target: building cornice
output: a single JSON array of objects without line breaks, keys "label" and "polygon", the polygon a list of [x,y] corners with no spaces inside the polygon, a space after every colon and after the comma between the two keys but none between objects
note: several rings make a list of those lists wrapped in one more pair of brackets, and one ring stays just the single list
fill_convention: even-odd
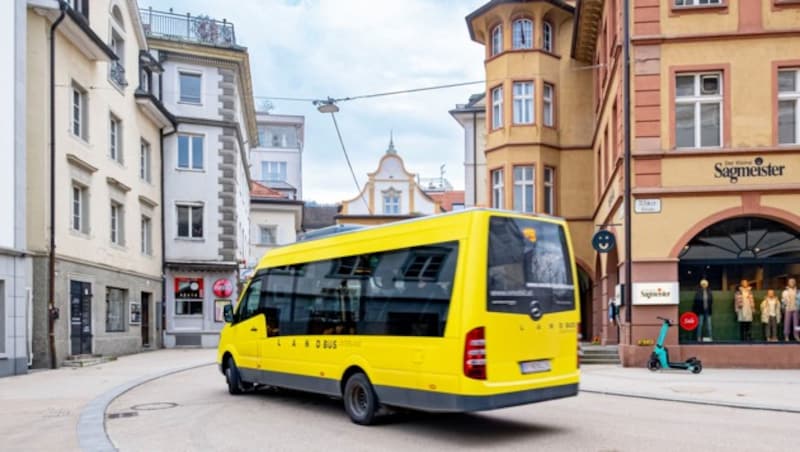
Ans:
[{"label": "building cornice", "polygon": [[66,156],[67,160],[70,164],[79,168],[91,174],[97,171],[99,169],[82,159],[76,155],[69,152]]},{"label": "building cornice", "polygon": [[557,7],[571,14],[575,13],[575,8],[569,4],[562,0],[491,0],[468,15],[465,18],[470,35],[470,39],[476,42],[479,42],[476,37],[473,26],[473,22],[487,13],[499,5],[510,4],[519,4],[540,2],[544,3],[548,3]]}]

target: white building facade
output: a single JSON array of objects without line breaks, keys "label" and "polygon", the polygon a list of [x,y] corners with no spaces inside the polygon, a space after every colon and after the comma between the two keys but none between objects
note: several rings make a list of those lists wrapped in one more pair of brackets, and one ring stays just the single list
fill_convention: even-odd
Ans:
[{"label": "white building facade", "polygon": [[337,218],[337,222],[342,223],[353,222],[357,223],[361,222],[373,224],[377,222],[392,221],[415,216],[441,213],[440,205],[427,194],[417,182],[417,175],[406,170],[404,162],[395,149],[394,142],[390,141],[388,149],[379,162],[377,170],[368,174],[368,180],[361,193],[352,199],[343,201],[341,211]]},{"label": "white building facade", "polygon": [[450,113],[464,129],[465,207],[488,206],[488,193],[486,160],[485,155],[486,131],[485,94],[480,94],[472,95],[467,104],[459,104]]},{"label": "white building facade", "polygon": [[290,199],[281,193],[256,182],[252,182],[250,198],[250,260],[248,268],[253,269],[266,252],[277,247],[295,242],[302,225],[304,207],[302,201]]},{"label": "white building facade", "polygon": [[25,223],[25,167],[25,78],[26,38],[26,9],[24,1],[13,1],[0,3],[0,58],[5,62],[0,69],[0,98],[7,100],[0,105],[0,163],[0,211],[5,212],[5,218],[0,223],[0,377],[27,373],[30,350],[29,339],[32,335],[29,312],[31,307],[29,294],[31,290],[31,260],[26,256]]},{"label": "white building facade", "polygon": [[[235,302],[241,273],[249,259],[250,228],[249,175],[249,148],[257,140],[248,54],[246,49],[237,45],[232,24],[207,18],[143,10],[141,14],[154,55],[163,67],[164,104],[176,116],[177,132],[164,138],[164,216],[166,301],[164,343],[166,347],[194,346],[215,347],[223,324],[222,311],[224,305]],[[183,35],[174,35],[175,29],[182,30]]]},{"label": "white building facade", "polygon": [[302,200],[302,161],[305,121],[304,116],[284,115],[276,115],[258,112],[257,116],[258,138],[258,147],[251,149],[251,174],[253,179],[261,184],[280,192],[289,199]]}]

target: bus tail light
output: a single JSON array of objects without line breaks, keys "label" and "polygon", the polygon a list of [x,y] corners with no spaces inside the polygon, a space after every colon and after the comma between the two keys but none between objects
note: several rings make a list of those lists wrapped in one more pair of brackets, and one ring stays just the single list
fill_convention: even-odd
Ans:
[{"label": "bus tail light", "polygon": [[480,380],[486,380],[486,344],[484,327],[479,327],[473,329],[467,333],[465,340],[464,357],[464,375],[470,378]]}]

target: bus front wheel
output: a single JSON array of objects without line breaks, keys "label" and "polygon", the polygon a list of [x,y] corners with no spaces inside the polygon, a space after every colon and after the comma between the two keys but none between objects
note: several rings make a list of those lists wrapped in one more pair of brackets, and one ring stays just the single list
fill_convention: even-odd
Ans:
[{"label": "bus front wheel", "polygon": [[345,410],[353,422],[360,425],[370,425],[374,423],[375,417],[379,407],[377,397],[371,384],[365,374],[359,372],[354,374],[347,380],[343,395]]},{"label": "bus front wheel", "polygon": [[228,357],[226,363],[225,374],[228,387],[229,393],[233,395],[239,395],[244,392],[242,383],[239,371],[232,357]]}]

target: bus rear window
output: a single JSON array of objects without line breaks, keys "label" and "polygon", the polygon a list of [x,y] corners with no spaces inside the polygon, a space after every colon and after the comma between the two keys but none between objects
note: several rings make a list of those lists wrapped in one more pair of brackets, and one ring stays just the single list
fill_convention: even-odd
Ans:
[{"label": "bus rear window", "polygon": [[490,222],[487,277],[488,279],[487,310],[497,312],[522,313],[529,315],[532,301],[538,301],[541,311],[545,313],[564,311],[575,309],[574,287],[571,266],[564,228],[560,225],[531,219],[523,219],[503,217],[491,217]]}]

